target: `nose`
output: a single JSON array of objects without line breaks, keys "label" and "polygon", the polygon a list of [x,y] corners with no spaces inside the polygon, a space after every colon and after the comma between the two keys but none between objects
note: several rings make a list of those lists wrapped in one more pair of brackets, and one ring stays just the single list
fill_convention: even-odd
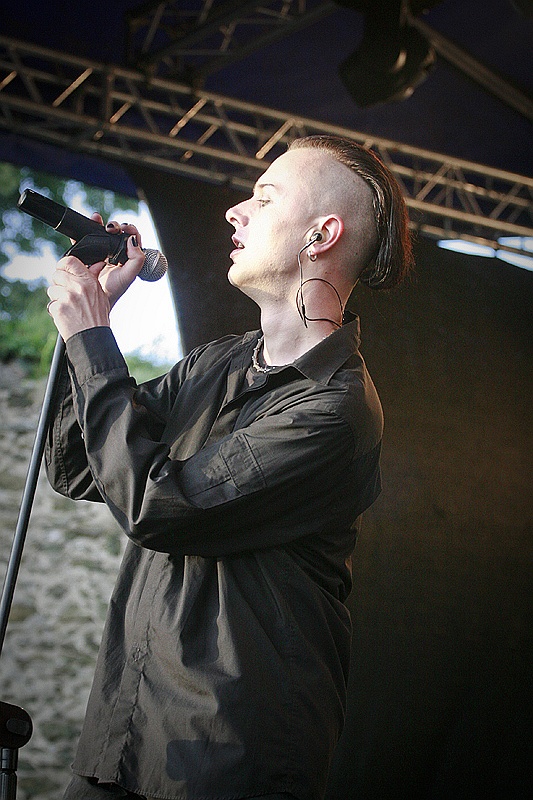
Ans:
[{"label": "nose", "polygon": [[247,202],[246,200],[228,209],[225,214],[225,217],[228,222],[235,227],[241,226],[241,227],[247,224],[249,218],[246,210]]}]

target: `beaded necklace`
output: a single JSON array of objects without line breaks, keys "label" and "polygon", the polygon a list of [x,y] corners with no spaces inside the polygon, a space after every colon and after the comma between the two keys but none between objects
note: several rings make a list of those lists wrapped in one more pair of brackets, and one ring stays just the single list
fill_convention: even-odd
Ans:
[{"label": "beaded necklace", "polygon": [[263,345],[264,339],[264,334],[258,341],[253,351],[252,356],[252,366],[255,371],[262,373],[267,373],[274,369],[275,369],[275,365],[268,365],[262,366],[259,362],[259,353]]}]

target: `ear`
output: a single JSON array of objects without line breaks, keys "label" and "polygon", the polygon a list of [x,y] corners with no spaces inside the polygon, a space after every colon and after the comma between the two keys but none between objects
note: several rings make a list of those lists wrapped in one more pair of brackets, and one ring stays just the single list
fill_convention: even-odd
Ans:
[{"label": "ear", "polygon": [[343,220],[339,215],[330,215],[326,217],[321,217],[313,227],[309,236],[310,239],[314,233],[320,233],[321,239],[313,244],[313,251],[318,255],[323,254],[330,250],[341,238],[345,228]]}]

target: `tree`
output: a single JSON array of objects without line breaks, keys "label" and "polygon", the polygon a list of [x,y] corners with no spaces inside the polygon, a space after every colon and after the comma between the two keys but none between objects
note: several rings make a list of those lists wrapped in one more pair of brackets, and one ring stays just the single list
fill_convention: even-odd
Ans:
[{"label": "tree", "polygon": [[45,374],[49,366],[56,339],[56,330],[47,312],[47,304],[48,298],[44,284],[33,286],[23,281],[9,281],[0,275],[0,362],[4,363],[17,360],[27,365],[32,373],[37,375]]}]

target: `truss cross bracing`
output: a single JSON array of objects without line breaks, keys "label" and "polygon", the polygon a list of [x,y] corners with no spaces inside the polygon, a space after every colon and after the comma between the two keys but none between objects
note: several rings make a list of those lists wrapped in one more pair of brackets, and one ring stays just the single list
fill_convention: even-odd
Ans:
[{"label": "truss cross bracing", "polygon": [[331,0],[187,0],[155,0],[131,11],[127,17],[129,63],[149,70],[162,76],[188,76],[197,86],[209,75],[290,34],[324,18],[338,10],[340,6]]},{"label": "truss cross bracing", "polygon": [[[91,61],[0,36],[0,129],[79,152],[127,163],[140,163],[218,184],[227,184],[247,191],[292,138],[315,133],[342,135],[372,148],[390,168],[404,188],[413,227],[422,234],[436,238],[458,238],[524,253],[521,240],[533,236],[533,179],[303,117],[296,116],[204,91],[165,78],[147,77],[145,72]],[[500,237],[514,237],[513,247],[498,245]]]}]

